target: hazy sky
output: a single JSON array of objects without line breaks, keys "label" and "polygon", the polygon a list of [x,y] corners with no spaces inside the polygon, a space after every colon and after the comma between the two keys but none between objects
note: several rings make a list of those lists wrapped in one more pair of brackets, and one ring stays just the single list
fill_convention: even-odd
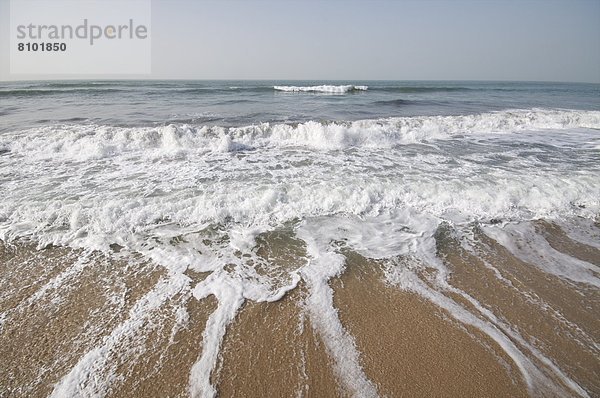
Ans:
[{"label": "hazy sky", "polygon": [[[152,75],[140,77],[193,79],[325,79],[542,80],[600,82],[600,0],[412,1],[344,1],[340,0],[306,1],[183,1],[153,0],[152,5]],[[7,44],[2,40],[1,79],[11,79],[8,73]],[[6,27],[9,0],[0,0],[0,22]]]}]

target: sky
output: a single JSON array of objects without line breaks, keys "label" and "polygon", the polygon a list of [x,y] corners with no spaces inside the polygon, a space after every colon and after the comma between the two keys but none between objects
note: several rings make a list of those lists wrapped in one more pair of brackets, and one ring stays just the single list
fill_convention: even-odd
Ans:
[{"label": "sky", "polygon": [[[518,0],[490,1],[432,0],[419,1],[389,0],[360,1],[324,0],[235,1],[152,0],[151,51],[151,74],[119,76],[110,75],[78,76],[74,77],[110,78],[119,77],[168,79],[290,79],[331,80],[503,80],[600,82],[600,0]],[[33,75],[10,75],[9,70],[7,27],[9,0],[0,0],[0,22],[3,27],[0,43],[0,80],[47,78],[53,76]]]}]

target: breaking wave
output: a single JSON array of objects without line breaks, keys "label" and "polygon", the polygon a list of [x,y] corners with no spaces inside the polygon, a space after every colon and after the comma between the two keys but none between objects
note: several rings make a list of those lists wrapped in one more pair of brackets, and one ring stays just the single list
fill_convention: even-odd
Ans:
[{"label": "breaking wave", "polygon": [[425,116],[324,123],[312,121],[298,124],[276,124],[264,123],[241,127],[173,125],[154,127],[123,127],[88,125],[56,125],[28,130],[0,137],[0,146],[15,154],[45,158],[60,156],[75,160],[82,160],[114,156],[119,154],[143,151],[151,156],[171,155],[190,151],[211,152],[235,152],[260,148],[293,147],[323,150],[337,150],[356,147],[373,148],[391,148],[395,146],[447,139],[465,135],[480,136],[487,134],[507,134],[532,130],[588,128],[595,129],[600,128],[600,111],[541,110],[519,110],[460,116]]},{"label": "breaking wave", "polygon": [[350,92],[359,91],[364,91],[368,90],[368,86],[342,85],[335,86],[333,85],[321,85],[317,86],[275,86],[273,87],[275,90],[289,92],[318,92],[325,93],[342,94]]}]

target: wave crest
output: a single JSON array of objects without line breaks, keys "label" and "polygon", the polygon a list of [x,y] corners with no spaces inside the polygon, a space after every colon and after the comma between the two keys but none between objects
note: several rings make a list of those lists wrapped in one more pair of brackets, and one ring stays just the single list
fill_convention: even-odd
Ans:
[{"label": "wave crest", "polygon": [[154,127],[123,127],[88,125],[56,125],[10,134],[0,138],[0,147],[14,155],[31,156],[41,158],[60,156],[74,160],[109,157],[132,152],[152,157],[176,155],[185,152],[233,152],[258,148],[274,148],[297,147],[318,150],[338,150],[357,147],[370,148],[389,148],[399,145],[427,142],[463,136],[486,134],[500,134],[549,129],[600,128],[600,111],[533,110],[520,110],[457,116],[425,116],[324,123],[313,121],[297,124],[278,124],[264,123],[240,127],[173,125]]},{"label": "wave crest", "polygon": [[336,85],[321,85],[317,86],[275,86],[273,87],[275,90],[289,92],[320,92],[325,93],[344,94],[349,92],[358,91],[364,91],[368,90],[368,86],[342,85],[334,86]]}]

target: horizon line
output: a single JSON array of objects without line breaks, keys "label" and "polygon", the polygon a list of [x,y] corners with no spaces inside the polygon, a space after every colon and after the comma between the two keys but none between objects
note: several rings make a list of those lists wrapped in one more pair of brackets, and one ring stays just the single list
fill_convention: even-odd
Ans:
[{"label": "horizon line", "polygon": [[573,84],[600,84],[600,81],[590,82],[592,81],[571,81],[549,80],[523,80],[501,79],[338,79],[328,79],[324,78],[312,79],[293,78],[289,79],[283,78],[206,78],[175,78],[139,77],[95,78],[60,77],[58,78],[48,78],[16,79],[12,80],[0,79],[0,83],[36,82],[37,81],[183,81],[265,81],[312,82],[411,82],[474,82],[523,83],[550,83]]}]

